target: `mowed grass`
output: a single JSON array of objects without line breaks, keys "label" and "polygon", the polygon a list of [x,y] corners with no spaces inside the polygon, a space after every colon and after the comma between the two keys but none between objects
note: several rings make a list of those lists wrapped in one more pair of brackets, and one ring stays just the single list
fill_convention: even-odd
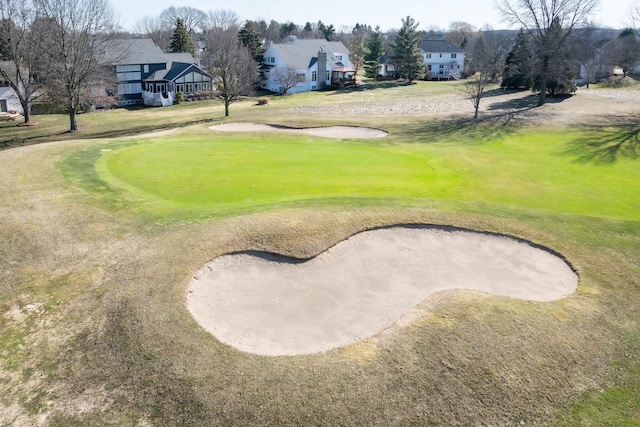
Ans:
[{"label": "mowed grass", "polygon": [[528,129],[516,133],[479,144],[469,144],[446,140],[427,144],[416,144],[391,138],[391,143],[380,140],[349,142],[277,133],[261,135],[226,133],[182,134],[102,153],[95,167],[105,181],[143,199],[137,208],[152,214],[170,211],[179,216],[201,215],[210,216],[223,215],[227,212],[246,211],[268,204],[326,199],[342,199],[347,206],[360,198],[374,204],[385,204],[390,199],[412,203],[421,200],[479,202],[561,213],[634,220],[640,217],[640,170],[633,159],[622,158],[612,164],[583,163],[567,152],[567,147],[586,137],[582,132],[557,132]]}]

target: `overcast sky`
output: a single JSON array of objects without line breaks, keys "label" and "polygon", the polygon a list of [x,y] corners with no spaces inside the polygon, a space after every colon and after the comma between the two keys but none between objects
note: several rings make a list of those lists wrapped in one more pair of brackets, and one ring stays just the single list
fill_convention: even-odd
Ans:
[{"label": "overcast sky", "polygon": [[[206,12],[210,10],[225,9],[234,11],[243,19],[260,20],[284,22],[290,21],[299,25],[320,20],[327,25],[332,24],[338,31],[344,26],[352,27],[356,22],[374,26],[378,25],[384,30],[400,27],[402,19],[409,15],[420,23],[420,30],[435,26],[446,29],[451,22],[460,21],[467,22],[479,28],[487,24],[496,29],[510,28],[501,19],[491,0],[420,1],[416,2],[391,0],[340,0],[324,2],[297,0],[236,0],[228,2],[219,2],[208,0],[111,0],[120,18],[121,26],[129,31],[139,19],[146,15],[157,16],[165,9],[171,6],[190,6]],[[600,0],[600,7],[592,17],[599,25],[615,28],[625,28],[627,11],[633,0]],[[322,3],[327,5],[321,8]]]}]

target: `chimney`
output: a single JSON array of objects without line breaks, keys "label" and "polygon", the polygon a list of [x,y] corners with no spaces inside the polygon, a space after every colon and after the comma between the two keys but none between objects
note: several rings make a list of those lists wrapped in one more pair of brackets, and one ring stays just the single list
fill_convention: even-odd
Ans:
[{"label": "chimney", "polygon": [[317,74],[318,84],[318,89],[322,89],[326,86],[327,74],[326,76],[327,70],[327,54],[324,48],[321,47],[318,53],[318,70]]}]

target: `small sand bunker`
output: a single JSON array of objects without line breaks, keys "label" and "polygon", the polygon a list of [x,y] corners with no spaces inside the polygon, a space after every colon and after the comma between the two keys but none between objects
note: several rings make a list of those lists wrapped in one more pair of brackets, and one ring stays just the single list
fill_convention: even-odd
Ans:
[{"label": "small sand bunker", "polygon": [[265,124],[253,123],[230,123],[208,127],[212,130],[230,132],[253,132],[280,131],[300,133],[321,137],[339,139],[364,139],[379,138],[387,136],[387,132],[377,129],[363,127],[347,126],[336,126],[312,128],[295,128]]},{"label": "small sand bunker", "polygon": [[507,237],[467,231],[422,227],[395,227],[359,233],[306,262],[264,253],[244,253],[221,256],[206,264],[194,277],[189,285],[188,308],[199,323],[221,341],[243,351],[263,355],[295,355],[316,353],[344,346],[375,335],[392,325],[416,305],[436,292],[453,289],[468,289],[502,296],[534,301],[549,301],[559,299],[574,293],[579,279],[566,262],[549,252],[522,241]]}]

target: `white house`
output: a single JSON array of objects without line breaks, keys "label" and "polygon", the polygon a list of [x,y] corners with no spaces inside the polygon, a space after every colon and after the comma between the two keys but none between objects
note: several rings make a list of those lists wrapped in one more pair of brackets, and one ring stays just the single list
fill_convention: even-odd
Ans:
[{"label": "white house", "polygon": [[465,52],[445,40],[422,40],[420,44],[420,48],[427,71],[431,73],[433,79],[459,79],[464,68]]},{"label": "white house", "polygon": [[283,43],[269,45],[264,54],[264,61],[261,66],[263,77],[261,83],[261,87],[276,93],[284,93],[284,88],[277,78],[278,70],[287,69],[294,70],[297,75],[297,84],[286,93],[296,93],[322,89],[327,86],[343,84],[347,82],[353,82],[355,70],[349,60],[349,51],[341,42],[329,41],[322,39],[299,39],[290,35]]},{"label": "white house", "polygon": [[[0,73],[0,113],[4,112],[15,111],[19,112],[20,114],[24,114],[24,111],[17,94],[7,81],[6,82]],[[0,61],[0,68],[10,75],[16,72],[15,64],[10,61]]]},{"label": "white house", "polygon": [[200,68],[190,53],[165,53],[150,39],[129,39],[127,40],[115,40],[108,46],[103,63],[114,68],[117,84],[117,94],[121,105],[137,104],[141,103],[152,106],[163,106],[172,105],[176,93],[180,92],[188,94],[212,90],[212,76]]}]

